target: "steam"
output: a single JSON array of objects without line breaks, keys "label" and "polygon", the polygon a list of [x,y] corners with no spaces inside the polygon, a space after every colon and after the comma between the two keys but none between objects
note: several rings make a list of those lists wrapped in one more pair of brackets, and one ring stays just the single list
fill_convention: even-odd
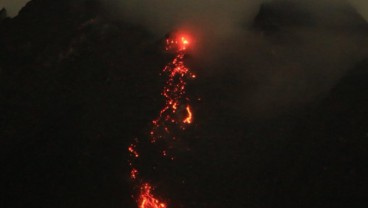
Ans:
[{"label": "steam", "polygon": [[125,17],[142,24],[157,33],[164,33],[168,31],[182,27],[189,27],[194,28],[197,30],[204,30],[221,35],[227,35],[239,29],[242,24],[246,24],[252,21],[253,18],[256,14],[261,0],[246,0],[234,1],[212,0],[213,1],[203,0],[176,1],[170,0],[146,0],[142,1],[130,0],[125,1],[121,1],[121,5]]},{"label": "steam", "polygon": [[[194,44],[193,51],[194,61],[204,69],[201,76],[207,76],[208,80],[218,77],[224,77],[221,83],[232,82],[234,87],[223,86],[222,89],[232,98],[227,107],[239,111],[246,111],[247,113],[264,114],[281,111],[313,101],[333,88],[339,80],[361,60],[368,57],[368,36],[366,26],[363,19],[359,17],[358,13],[368,20],[368,4],[366,0],[241,0],[235,1],[211,0],[99,0],[109,6],[111,11],[127,21],[144,26],[158,37],[162,37],[169,32],[176,30],[189,31],[195,38],[198,44]],[[275,10],[275,16],[270,15],[268,21],[280,28],[269,34],[263,29],[255,30],[253,26],[255,18],[261,8],[261,4],[268,5]],[[0,0],[0,7],[6,7],[10,16],[15,16],[28,0]],[[302,19],[299,21],[311,21],[306,24],[297,23],[289,25],[284,22],[291,22],[295,21],[292,15],[289,19],[280,21],[276,19],[288,12],[296,12],[295,7],[307,15],[307,20]],[[282,6],[282,2],[290,2],[297,7]]]},{"label": "steam", "polygon": [[[199,65],[204,63],[202,76],[213,77],[224,77],[222,83],[231,82],[232,88],[225,85],[220,87],[231,100],[226,107],[241,112],[256,116],[270,115],[276,112],[283,112],[296,107],[300,107],[329,92],[346,73],[353,68],[356,63],[368,57],[367,47],[368,43],[365,21],[358,15],[347,1],[339,0],[290,0],[286,1],[276,0],[261,1],[247,0],[240,1],[206,0],[181,1],[165,0],[127,0],[119,2],[120,10],[125,19],[144,26],[161,37],[168,32],[177,29],[187,29],[197,37],[200,43],[194,54]],[[279,29],[270,34],[251,28],[263,2],[272,8],[276,8],[275,12],[287,12],[294,11],[294,7],[277,8],[280,2],[290,2],[307,15],[307,20],[301,19],[301,23],[306,20],[308,24],[294,24],[289,25],[284,22],[293,22],[293,16],[283,20],[271,19]],[[368,11],[368,5],[365,1],[351,0],[359,9],[359,13],[364,14]]]}]

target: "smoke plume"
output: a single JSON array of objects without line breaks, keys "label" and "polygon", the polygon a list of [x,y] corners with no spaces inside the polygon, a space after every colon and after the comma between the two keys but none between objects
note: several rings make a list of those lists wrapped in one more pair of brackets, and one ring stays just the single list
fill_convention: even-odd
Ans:
[{"label": "smoke plume", "polygon": [[[119,11],[126,20],[142,25],[161,37],[168,32],[175,30],[181,30],[190,31],[200,44],[196,44],[193,53],[196,62],[205,69],[201,74],[209,80],[217,80],[218,86],[208,90],[219,91],[219,96],[225,95],[230,97],[228,104],[224,104],[226,108],[257,115],[270,115],[275,113],[287,111],[291,108],[300,107],[328,93],[342,77],[360,61],[367,57],[367,24],[360,14],[365,14],[364,1],[352,0],[353,3],[341,0],[326,0],[322,1],[314,0],[278,0],[258,1],[250,0],[236,1],[208,0],[184,1],[160,0],[126,0],[119,3]],[[104,0],[117,9],[116,2]],[[352,5],[359,6],[358,12]]]},{"label": "smoke plume", "polygon": [[207,31],[224,34],[230,33],[234,30],[238,29],[241,25],[251,21],[258,9],[260,1],[256,0],[229,1],[215,0],[210,1],[204,0],[175,1],[169,0],[147,0],[141,1],[127,0],[125,1],[121,1],[120,6],[122,9],[123,15],[127,18],[144,25],[150,29],[157,33],[164,33],[170,30],[188,26],[199,30],[202,28]]}]

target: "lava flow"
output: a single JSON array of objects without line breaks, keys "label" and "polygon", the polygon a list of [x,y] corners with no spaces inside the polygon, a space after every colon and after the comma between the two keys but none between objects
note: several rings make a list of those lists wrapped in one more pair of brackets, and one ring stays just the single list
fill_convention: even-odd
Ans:
[{"label": "lava flow", "polygon": [[154,197],[151,193],[152,187],[149,185],[151,184],[145,183],[147,184],[143,184],[141,188],[140,198],[138,203],[139,208],[165,208],[167,207],[166,204],[161,202]]},{"label": "lava flow", "polygon": [[[159,113],[158,117],[152,121],[152,126],[149,140],[152,144],[162,140],[164,145],[165,144],[161,152],[161,156],[166,157],[170,156],[169,159],[174,160],[173,154],[168,149],[170,142],[174,142],[176,139],[176,133],[179,131],[185,130],[193,121],[194,116],[190,104],[190,100],[186,93],[187,80],[196,78],[196,75],[191,72],[189,68],[184,65],[184,58],[187,52],[190,42],[188,38],[182,35],[177,36],[166,39],[166,51],[175,53],[175,56],[171,62],[164,67],[162,74],[167,76],[167,80],[161,94],[165,100],[165,105]],[[137,199],[138,208],[165,208],[167,207],[166,203],[162,202],[155,197],[152,193],[154,189],[150,183],[144,182],[146,180],[140,179],[138,181],[139,172],[134,162],[141,156],[136,149],[138,140],[127,148],[131,156],[131,160],[129,164],[131,168],[130,177],[140,188],[139,195]]]}]

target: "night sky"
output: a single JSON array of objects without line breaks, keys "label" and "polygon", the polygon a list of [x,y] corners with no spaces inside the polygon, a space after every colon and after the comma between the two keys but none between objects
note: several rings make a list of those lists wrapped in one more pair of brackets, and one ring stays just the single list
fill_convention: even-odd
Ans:
[{"label": "night sky", "polygon": [[[213,1],[210,6],[207,1],[155,1],[65,0],[31,0],[16,17],[17,12],[27,1],[0,1],[0,7],[7,7],[0,13],[0,161],[1,207],[10,208],[33,207],[88,208],[133,208],[138,206],[131,195],[136,193],[130,175],[128,146],[136,139],[142,158],[138,163],[142,176],[156,187],[155,195],[171,208],[293,208],[297,207],[320,208],[332,207],[353,208],[368,207],[368,173],[368,42],[367,3],[363,1],[308,1],[278,0],[233,2]],[[161,91],[165,84],[165,76],[159,75],[164,67],[175,55],[164,51],[166,38],[177,32],[185,32],[193,43],[183,60],[198,77],[188,82],[187,92],[190,97],[194,120],[186,130],[177,133],[178,140],[171,144],[175,157],[174,161],[163,159],[156,154],[164,144],[151,145],[148,140],[152,119],[156,118],[164,103]]]}]

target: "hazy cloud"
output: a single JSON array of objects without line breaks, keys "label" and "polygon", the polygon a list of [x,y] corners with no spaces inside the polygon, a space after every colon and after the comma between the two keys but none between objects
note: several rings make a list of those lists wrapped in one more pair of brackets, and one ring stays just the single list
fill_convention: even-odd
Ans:
[{"label": "hazy cloud", "polygon": [[[292,22],[295,17],[291,16],[279,21],[275,18],[276,24],[282,28],[270,35],[247,29],[253,22],[255,15],[259,12],[261,1],[231,1],[215,0],[211,1],[201,0],[189,1],[157,0],[121,1],[121,12],[126,19],[143,25],[162,36],[173,29],[190,28],[191,33],[198,33],[200,38],[200,46],[195,55],[198,61],[206,64],[204,74],[211,76],[232,76],[231,80],[232,84],[225,84],[223,88],[233,101],[228,104],[230,108],[256,115],[267,114],[287,110],[291,107],[300,106],[328,92],[345,73],[366,56],[367,41],[366,34],[355,30],[355,25],[361,24],[359,15],[355,15],[353,10],[345,9],[351,5],[346,1],[340,0],[288,0],[309,17],[312,24],[298,25],[288,25],[284,22]],[[364,14],[366,2],[352,0],[360,13]],[[275,11],[288,13],[294,9],[290,7]],[[281,2],[280,0],[264,1],[265,2]]]},{"label": "hazy cloud", "polygon": [[355,7],[364,18],[368,21],[368,1],[366,0],[349,0]]},{"label": "hazy cloud", "polygon": [[[286,20],[269,19],[282,29],[270,34],[250,29],[255,17],[258,13],[262,2],[279,2],[282,0],[241,0],[235,1],[211,0],[100,0],[110,7],[110,11],[126,21],[142,25],[150,30],[159,37],[163,37],[166,33],[178,29],[189,30],[198,40],[197,48],[193,52],[193,61],[203,66],[202,76],[207,76],[211,79],[215,76],[222,77],[231,76],[231,87],[223,86],[223,88],[233,99],[229,106],[250,113],[260,114],[287,109],[291,106],[299,106],[312,100],[331,89],[342,76],[358,62],[367,56],[367,34],[356,29],[355,24],[360,25],[358,16],[349,9],[348,1],[338,0],[288,0],[295,3],[307,14],[313,24],[304,24],[286,25],[285,22],[295,21],[293,16]],[[13,17],[28,0],[0,0],[0,7],[5,6]],[[349,0],[359,12],[367,17],[368,9],[368,3],[364,0]],[[275,12],[292,12],[294,8],[286,8]]]},{"label": "hazy cloud", "polygon": [[31,0],[0,0],[0,9],[5,7],[7,10],[9,16],[12,17],[16,16],[22,7],[24,7],[26,3],[30,1]]},{"label": "hazy cloud", "polygon": [[175,0],[143,0],[139,1],[133,0],[115,1],[103,0],[107,2],[114,4],[118,3],[121,7],[123,16],[135,22],[140,23],[148,27],[155,32],[160,33],[164,33],[173,29],[180,27],[190,26],[191,27],[211,29],[211,32],[222,33],[226,34],[231,30],[239,27],[252,19],[258,10],[260,0],[246,0],[232,1],[214,0],[210,1],[206,0],[189,0],[185,1]]}]

